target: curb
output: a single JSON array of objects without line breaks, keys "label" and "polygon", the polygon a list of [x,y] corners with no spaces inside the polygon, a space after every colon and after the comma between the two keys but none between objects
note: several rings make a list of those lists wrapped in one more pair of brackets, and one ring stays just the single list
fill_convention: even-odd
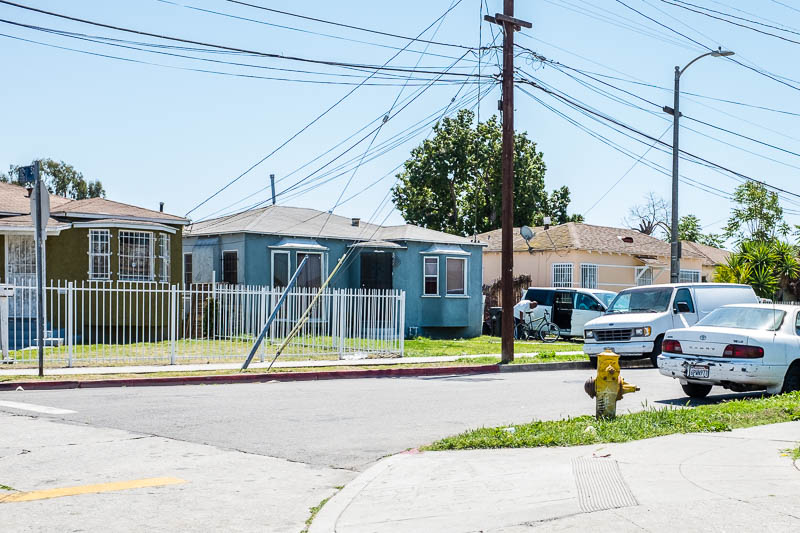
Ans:
[{"label": "curb", "polygon": [[[565,362],[539,363],[532,363],[513,365],[499,365],[499,372],[503,373],[510,372],[551,371],[564,370],[588,369],[592,370],[595,368],[589,361],[569,361]],[[634,359],[632,360],[620,360],[620,368],[625,369],[632,369],[653,368],[649,360],[641,359],[643,360]]]},{"label": "curb", "polygon": [[313,372],[298,372],[189,376],[107,379],[90,380],[18,381],[0,383],[0,391],[16,390],[19,386],[26,390],[37,390],[91,388],[126,387],[166,386],[208,384],[261,383],[276,381],[303,381],[392,377],[409,377],[499,373],[499,364],[489,365],[461,366],[456,367],[400,368]]}]

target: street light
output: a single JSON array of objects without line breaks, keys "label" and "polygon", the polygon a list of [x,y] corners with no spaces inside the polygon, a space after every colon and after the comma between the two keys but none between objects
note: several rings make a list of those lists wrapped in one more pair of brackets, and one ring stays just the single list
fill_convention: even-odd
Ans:
[{"label": "street light", "polygon": [[726,57],[734,55],[732,51],[720,49],[703,54],[690,61],[682,70],[676,65],[675,70],[674,95],[674,107],[671,109],[665,105],[664,111],[674,116],[673,132],[673,155],[672,178],[671,252],[670,273],[670,283],[679,283],[680,261],[680,244],[678,232],[679,215],[678,210],[678,191],[679,175],[678,171],[679,155],[679,99],[680,91],[679,87],[680,77],[686,70],[690,66],[698,60],[707,56],[718,57]]}]

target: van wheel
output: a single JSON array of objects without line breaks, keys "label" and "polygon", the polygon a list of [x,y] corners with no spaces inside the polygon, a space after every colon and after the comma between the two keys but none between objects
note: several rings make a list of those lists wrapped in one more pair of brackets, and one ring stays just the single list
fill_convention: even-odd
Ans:
[{"label": "van wheel", "polygon": [[654,368],[658,368],[657,360],[658,356],[662,353],[662,347],[663,335],[659,335],[654,342],[654,348],[649,357],[652,365]]},{"label": "van wheel", "polygon": [[781,393],[785,393],[797,391],[800,391],[800,361],[795,361],[787,371],[781,391]]},{"label": "van wheel", "polygon": [[710,392],[712,388],[712,385],[705,385],[692,383],[688,383],[681,386],[685,394],[692,398],[699,399],[705,398]]},{"label": "van wheel", "polygon": [[589,361],[592,368],[595,369],[597,368],[597,356],[589,356]]}]

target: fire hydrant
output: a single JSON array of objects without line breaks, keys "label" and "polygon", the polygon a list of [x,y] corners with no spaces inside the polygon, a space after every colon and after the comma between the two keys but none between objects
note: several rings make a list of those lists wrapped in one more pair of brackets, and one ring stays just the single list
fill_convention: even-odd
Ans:
[{"label": "fire hydrant", "polygon": [[639,391],[639,387],[626,383],[620,374],[619,355],[607,349],[598,355],[597,362],[597,378],[590,377],[585,383],[584,388],[589,396],[596,399],[596,418],[614,418],[616,414],[616,402],[621,400],[624,394]]}]

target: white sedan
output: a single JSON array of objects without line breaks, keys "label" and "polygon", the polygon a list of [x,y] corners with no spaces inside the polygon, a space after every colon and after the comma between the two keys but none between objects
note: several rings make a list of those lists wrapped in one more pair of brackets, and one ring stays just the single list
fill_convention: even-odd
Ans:
[{"label": "white sedan", "polygon": [[771,394],[800,390],[800,306],[769,304],[738,304],[719,307],[690,328],[667,330],[662,345],[662,354],[657,358],[660,374],[678,379],[685,393],[692,398],[702,398],[708,395],[714,385],[738,392],[764,390]]}]

